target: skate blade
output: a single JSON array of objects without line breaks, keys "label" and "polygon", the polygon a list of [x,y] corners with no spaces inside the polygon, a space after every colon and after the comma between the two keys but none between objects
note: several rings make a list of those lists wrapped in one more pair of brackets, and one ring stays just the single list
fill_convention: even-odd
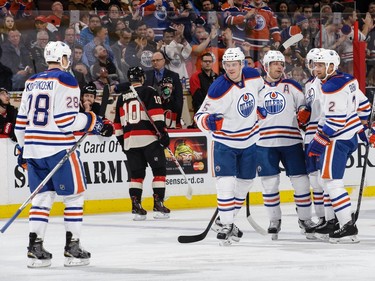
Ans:
[{"label": "skate blade", "polygon": [[241,238],[239,237],[232,236],[230,239],[234,242],[238,243],[239,242]]},{"label": "skate blade", "polygon": [[219,226],[215,224],[216,225],[212,225],[211,228],[211,230],[217,233],[221,232],[222,227]]},{"label": "skate blade", "polygon": [[144,215],[135,214],[134,218],[132,219],[135,221],[142,221],[146,220],[146,217],[148,216]]},{"label": "skate blade", "polygon": [[67,267],[71,267],[82,266],[89,265],[90,261],[90,259],[82,259],[71,257],[66,257],[64,262],[64,266]]},{"label": "skate blade", "polygon": [[169,213],[154,212],[153,214],[153,218],[156,219],[169,219],[170,217]]},{"label": "skate blade", "polygon": [[353,236],[348,236],[340,238],[329,238],[329,242],[332,244],[352,244],[359,243],[360,241],[357,237],[356,235],[351,235]]},{"label": "skate blade", "polygon": [[317,239],[322,241],[327,242],[329,241],[329,234],[326,234],[314,233],[314,235]]},{"label": "skate blade", "polygon": [[306,239],[311,240],[317,240],[317,238],[314,233],[306,233],[305,231],[304,235],[306,236]]},{"label": "skate blade", "polygon": [[220,240],[219,242],[219,246],[221,246],[225,247],[230,246],[232,245],[232,241],[228,239],[224,239],[226,240]]},{"label": "skate blade", "polygon": [[278,240],[278,233],[269,233],[271,236],[271,240]]},{"label": "skate blade", "polygon": [[51,260],[49,259],[42,259],[44,260],[32,258],[28,258],[28,262],[27,267],[30,268],[40,268],[47,267],[51,266]]}]

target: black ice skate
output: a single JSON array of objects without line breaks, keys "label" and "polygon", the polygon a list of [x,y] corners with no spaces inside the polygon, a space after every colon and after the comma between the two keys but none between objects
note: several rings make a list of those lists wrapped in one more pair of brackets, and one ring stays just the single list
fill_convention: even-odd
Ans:
[{"label": "black ice skate", "polygon": [[43,241],[41,238],[37,238],[37,234],[35,233],[30,233],[29,236],[29,244],[27,256],[28,258],[28,265],[26,265],[30,268],[34,268],[47,267],[51,265],[52,254],[45,250],[43,246]]},{"label": "black ice skate", "polygon": [[359,243],[359,241],[356,235],[358,234],[358,230],[354,222],[351,220],[342,227],[334,232],[329,234],[329,242],[334,244],[339,243]]},{"label": "black ice skate", "polygon": [[329,235],[331,233],[339,229],[339,224],[337,219],[335,218],[325,222],[324,224],[315,228],[315,237],[319,239],[324,241],[328,241]]},{"label": "black ice skate", "polygon": [[215,220],[211,227],[211,228],[214,232],[219,233],[221,230],[223,226],[223,225],[220,220],[220,216],[218,216]]},{"label": "black ice skate", "polygon": [[234,223],[233,226],[232,232],[230,238],[235,242],[239,242],[243,235],[243,233]]},{"label": "black ice skate", "polygon": [[86,251],[80,246],[79,239],[73,239],[72,237],[72,233],[68,231],[66,234],[66,244],[64,253],[65,259],[64,266],[69,267],[88,265],[90,263],[90,259],[91,255],[90,253]]},{"label": "black ice skate", "polygon": [[316,228],[319,227],[320,227],[326,223],[325,217],[320,217],[318,220],[317,224],[316,222]]},{"label": "black ice skate", "polygon": [[143,209],[142,204],[141,206],[140,200],[139,202],[135,196],[133,196],[131,197],[132,203],[132,214],[134,214],[135,215],[133,219],[135,221],[141,221],[146,219],[147,211]]},{"label": "black ice skate", "polygon": [[168,219],[170,216],[170,209],[164,206],[163,201],[164,200],[159,199],[158,195],[156,194],[153,195],[154,199],[154,205],[153,210],[154,212],[153,217],[156,219]]},{"label": "black ice skate", "polygon": [[277,220],[271,220],[267,231],[269,235],[270,233],[271,235],[271,239],[273,240],[277,240],[278,238],[278,233],[280,232],[281,228],[281,219]]},{"label": "black ice skate", "polygon": [[305,234],[306,238],[310,240],[315,240],[316,238],[314,234],[316,226],[316,225],[311,219],[305,220],[300,220],[299,218],[298,222],[300,229],[301,227],[302,233],[303,234]]},{"label": "black ice skate", "polygon": [[232,224],[227,224],[223,226],[219,233],[217,235],[217,239],[221,240],[219,244],[219,245],[223,246],[227,246],[232,244],[233,241],[238,243],[243,235],[243,233],[236,225]]}]

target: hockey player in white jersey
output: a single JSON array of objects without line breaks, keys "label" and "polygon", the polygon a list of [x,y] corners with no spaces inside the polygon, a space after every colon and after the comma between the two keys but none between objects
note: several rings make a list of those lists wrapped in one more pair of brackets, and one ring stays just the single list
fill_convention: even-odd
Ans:
[{"label": "hockey player in white jersey", "polygon": [[260,121],[260,138],[257,144],[257,170],[263,186],[263,200],[269,216],[270,222],[268,233],[272,235],[272,239],[277,239],[281,226],[281,215],[279,185],[280,183],[280,172],[279,163],[282,163],[294,189],[294,199],[297,207],[298,221],[300,227],[306,235],[307,239],[315,239],[313,233],[315,225],[312,220],[310,188],[309,180],[306,171],[305,160],[301,134],[298,125],[296,115],[298,108],[304,104],[304,97],[301,86],[293,80],[289,79],[283,79],[285,63],[285,58],[281,52],[271,50],[266,53],[263,59],[266,74],[265,79],[265,90],[263,94],[263,106],[267,112],[267,117]]},{"label": "hockey player in white jersey", "polygon": [[226,73],[215,80],[208,90],[208,94],[194,118],[198,126],[202,131],[211,132],[213,140],[213,172],[216,180],[217,198],[220,221],[222,226],[217,235],[221,245],[226,245],[234,241],[238,242],[243,234],[234,223],[234,219],[243,204],[244,200],[252,185],[256,174],[256,142],[259,136],[258,118],[257,116],[259,99],[264,89],[264,82],[255,69],[251,68],[243,68],[245,56],[239,48],[228,48],[224,53],[222,62]]},{"label": "hockey player in white jersey", "polygon": [[336,219],[327,222],[325,226],[329,231],[329,241],[332,243],[338,243],[343,242],[350,243],[354,243],[358,242],[357,236],[358,230],[352,218],[351,211],[351,201],[348,193],[344,187],[344,183],[343,178],[347,160],[350,156],[358,147],[358,143],[357,132],[361,139],[367,144],[367,139],[364,133],[364,128],[362,120],[367,120],[370,110],[368,102],[364,96],[360,96],[360,92],[357,80],[351,75],[337,71],[340,62],[340,58],[336,52],[332,50],[322,50],[314,60],[314,68],[316,75],[322,82],[321,90],[323,95],[322,117],[319,121],[317,130],[313,138],[308,147],[307,152],[309,156],[319,156],[319,164],[324,185],[328,192],[340,228],[335,231]]},{"label": "hockey player in white jersey", "polygon": [[[322,114],[322,102],[321,83],[320,79],[316,77],[313,70],[314,64],[313,59],[324,49],[312,48],[306,56],[306,67],[309,69],[311,76],[305,85],[305,103],[307,104],[300,107],[297,114],[297,118],[300,128],[305,130],[304,142],[306,151],[308,145],[312,139],[315,133]],[[306,167],[309,178],[310,184],[313,190],[313,198],[315,213],[319,219],[315,228],[318,228],[326,222],[326,219],[334,219],[334,213],[332,208],[327,208],[327,210],[331,210],[330,214],[325,214],[325,210],[324,205],[331,205],[328,193],[324,196],[323,184],[320,180],[320,171],[318,165],[318,161],[317,157],[308,157],[306,153],[305,157],[306,161]]]},{"label": "hockey player in white jersey", "polygon": [[[45,59],[48,64],[48,70],[34,75],[26,81],[17,119],[15,130],[20,150],[18,161],[21,166],[27,164],[30,191],[33,192],[76,142],[73,132],[77,131],[90,132],[94,134],[100,134],[103,126],[102,120],[92,112],[79,113],[80,91],[76,79],[67,70],[69,66],[71,51],[67,44],[59,41],[55,42],[50,41],[46,46],[44,52]],[[79,154],[76,150],[32,200],[32,204],[29,214],[29,228],[28,267],[45,267],[51,265],[52,254],[43,248],[43,242],[49,218],[50,211],[56,194],[63,196],[63,201],[65,205],[64,214],[64,221],[66,232],[66,242],[64,254],[65,258],[64,266],[88,265],[91,254],[80,247],[80,238],[83,214],[84,192],[87,189],[83,167],[79,158]]]}]

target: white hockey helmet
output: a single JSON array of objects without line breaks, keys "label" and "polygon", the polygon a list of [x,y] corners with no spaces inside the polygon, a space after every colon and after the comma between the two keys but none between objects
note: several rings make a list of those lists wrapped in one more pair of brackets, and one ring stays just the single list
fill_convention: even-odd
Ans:
[{"label": "white hockey helmet", "polygon": [[285,58],[283,54],[279,51],[274,50],[270,50],[264,55],[263,60],[263,64],[268,66],[270,62],[280,61],[285,63]]},{"label": "white hockey helmet", "polygon": [[[45,60],[47,63],[51,62],[60,63],[61,67],[65,69],[69,68],[70,62],[71,50],[69,46],[65,43],[60,41],[50,41],[46,46],[44,50],[44,56]],[[62,58],[67,55],[67,61],[68,61],[67,65],[63,65],[62,62]]]},{"label": "white hockey helmet", "polygon": [[237,48],[228,48],[225,52],[222,58],[222,62],[237,61],[241,61],[242,64],[245,58],[245,56],[244,54],[239,47],[235,47]]},{"label": "white hockey helmet", "polygon": [[337,70],[340,64],[340,58],[338,54],[335,50],[325,49],[323,49],[319,54],[314,57],[313,61],[316,63],[325,63],[326,69],[328,70],[329,65],[333,63],[334,67],[333,71]]},{"label": "white hockey helmet", "polygon": [[283,54],[279,51],[274,50],[270,50],[264,55],[263,60],[264,69],[267,74],[267,76],[272,80],[276,80],[270,76],[269,71],[269,64],[272,62],[283,62],[285,68],[285,58]]},{"label": "white hockey helmet", "polygon": [[305,66],[310,70],[311,70],[310,65],[314,60],[315,56],[316,56],[324,49],[316,48],[312,48],[306,55],[305,62]]}]

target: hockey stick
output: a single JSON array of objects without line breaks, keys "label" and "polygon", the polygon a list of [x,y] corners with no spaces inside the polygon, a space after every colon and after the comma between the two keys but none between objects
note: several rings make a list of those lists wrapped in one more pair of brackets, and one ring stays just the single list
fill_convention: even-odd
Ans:
[{"label": "hockey stick", "polygon": [[361,204],[362,199],[363,195],[364,186],[366,177],[367,166],[368,166],[367,164],[370,147],[368,146],[365,147],[364,164],[362,170],[361,180],[359,190],[357,202],[356,212],[355,210],[353,221],[354,219],[354,223],[358,220]]},{"label": "hockey stick", "polygon": [[218,214],[218,209],[217,207],[208,225],[204,231],[202,233],[195,235],[187,236],[189,235],[183,235],[178,237],[178,242],[181,243],[192,243],[200,241],[204,239],[207,235],[212,225]]},{"label": "hockey stick", "polygon": [[[355,223],[358,220],[363,194],[364,187],[366,179],[366,175],[368,158],[370,149],[369,145],[365,146],[364,164],[362,169],[361,180],[359,188],[356,211],[355,211],[353,219]],[[373,99],[371,112],[369,122],[369,134],[371,131],[374,116],[375,106],[375,96]]]},{"label": "hockey stick", "polygon": [[293,45],[297,43],[301,40],[303,39],[303,35],[300,33],[298,33],[292,36],[288,39],[280,46],[279,46],[278,50],[282,53],[287,49]]},{"label": "hockey stick", "polygon": [[[5,224],[0,230],[1,233],[4,233],[7,229],[14,221],[32,200],[42,189],[45,185],[62,166],[69,158],[80,145],[86,137],[87,137],[88,133],[83,134],[79,140],[72,146],[64,156],[44,179],[31,194],[23,203],[18,209],[15,213]],[[110,86],[106,85],[103,91],[103,96],[99,114],[100,116],[104,116],[106,109],[107,104],[104,102],[108,102],[109,94],[109,87]]]},{"label": "hockey stick", "polygon": [[257,223],[255,221],[251,216],[250,210],[249,193],[247,193],[246,200],[246,211],[247,219],[250,224],[254,229],[257,232],[262,235],[267,235],[267,231],[264,229]]},{"label": "hockey stick", "polygon": [[[192,197],[193,191],[192,187],[187,178],[181,166],[170,149],[169,147],[165,147],[171,156],[173,161],[177,167],[184,178],[188,186],[187,192],[185,196],[186,196],[186,198],[190,200]],[[144,111],[150,122],[154,128],[158,137],[162,136],[161,135],[153,120],[149,114],[147,109],[145,105],[141,99],[140,98],[134,87],[135,86],[130,85],[129,87],[135,96],[142,107]]]}]

